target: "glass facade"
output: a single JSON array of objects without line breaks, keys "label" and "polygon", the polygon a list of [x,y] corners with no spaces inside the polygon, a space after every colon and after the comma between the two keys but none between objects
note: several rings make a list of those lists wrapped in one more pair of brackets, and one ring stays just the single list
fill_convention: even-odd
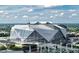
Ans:
[{"label": "glass facade", "polygon": [[66,41],[64,40],[66,40],[61,31],[58,31],[52,39],[51,42],[56,44],[60,44],[60,42],[65,43]]},{"label": "glass facade", "polygon": [[37,42],[43,42],[44,43],[45,42],[46,44],[47,40],[43,37],[36,31],[35,31],[29,35],[27,39],[26,37],[27,41],[29,41],[34,42],[32,41]]}]

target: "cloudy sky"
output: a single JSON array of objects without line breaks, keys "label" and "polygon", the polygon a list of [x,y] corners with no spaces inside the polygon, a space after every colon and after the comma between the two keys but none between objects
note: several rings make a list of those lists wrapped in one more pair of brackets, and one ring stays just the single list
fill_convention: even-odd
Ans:
[{"label": "cloudy sky", "polygon": [[68,5],[65,5],[51,6],[35,5],[0,5],[0,24],[5,23],[20,23],[35,22],[39,22],[37,21],[44,22],[42,21],[46,22],[44,21],[50,21],[54,23],[79,23],[79,6],[77,5],[70,5],[72,6]]}]

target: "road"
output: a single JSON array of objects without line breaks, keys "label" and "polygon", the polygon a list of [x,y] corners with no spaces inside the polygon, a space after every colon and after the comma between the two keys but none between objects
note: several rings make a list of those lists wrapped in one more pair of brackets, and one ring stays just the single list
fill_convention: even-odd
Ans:
[{"label": "road", "polygon": [[7,50],[3,50],[1,51],[0,52],[1,53],[23,53],[23,51],[19,51]]}]

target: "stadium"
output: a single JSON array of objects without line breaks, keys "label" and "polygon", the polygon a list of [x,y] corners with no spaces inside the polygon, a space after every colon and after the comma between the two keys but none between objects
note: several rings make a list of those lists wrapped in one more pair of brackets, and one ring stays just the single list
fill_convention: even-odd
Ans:
[{"label": "stadium", "polygon": [[66,35],[67,31],[67,28],[54,24],[53,24],[49,22],[40,23],[36,22],[38,23],[32,23],[25,25],[16,25],[11,28],[10,37],[11,41],[14,42],[19,43],[25,46],[26,45],[29,47],[27,48],[34,46],[37,48],[39,45],[41,46],[45,44],[47,45],[50,44],[58,44],[62,43],[62,45],[66,44],[67,43],[67,39]]}]

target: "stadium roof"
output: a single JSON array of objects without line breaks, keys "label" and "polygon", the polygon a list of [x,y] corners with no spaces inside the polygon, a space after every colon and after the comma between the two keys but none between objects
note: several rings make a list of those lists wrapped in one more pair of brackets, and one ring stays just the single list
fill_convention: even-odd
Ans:
[{"label": "stadium roof", "polygon": [[[13,34],[11,35],[12,37],[16,37],[16,36],[20,38],[22,38],[22,40],[25,40],[25,38],[28,38],[29,35],[32,34],[35,31],[40,34],[42,37],[45,38],[47,41],[50,41],[56,33],[58,32],[59,29],[56,29],[54,28],[55,27],[55,25],[51,25],[54,26],[54,27],[50,27],[44,24],[40,24],[40,25],[16,25],[12,27],[11,32],[15,32],[16,33],[16,35],[13,35]],[[65,35],[66,33],[64,32],[64,28],[61,27],[59,27],[62,32]],[[23,39],[24,38],[24,39]]]}]

